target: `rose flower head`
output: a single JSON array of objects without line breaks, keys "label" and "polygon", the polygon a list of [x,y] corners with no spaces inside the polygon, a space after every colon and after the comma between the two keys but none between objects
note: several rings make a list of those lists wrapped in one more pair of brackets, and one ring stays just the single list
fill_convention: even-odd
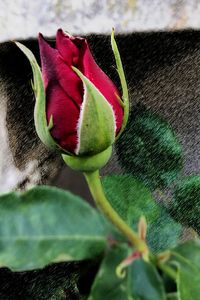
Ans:
[{"label": "rose flower head", "polygon": [[[125,106],[123,96],[112,81],[102,70],[95,61],[91,53],[87,40],[81,37],[73,37],[59,28],[56,35],[56,41],[54,46],[44,38],[42,34],[39,34],[39,43],[41,63],[41,71],[31,51],[19,43],[16,43],[26,55],[31,63],[34,75],[34,89],[36,97],[36,102],[34,115],[36,130],[43,143],[49,147],[59,149],[64,154],[79,157],[86,157],[98,154],[109,148],[122,131],[127,120],[127,110]],[[113,36],[112,45],[117,52],[116,62],[121,63],[118,50]],[[123,70],[121,65],[121,70],[118,70],[119,76]],[[123,78],[120,77],[123,91]]]},{"label": "rose flower head", "polygon": [[[91,53],[86,39],[77,37],[73,37],[65,33],[59,28],[56,37],[56,44],[55,48],[51,47],[40,33],[39,40],[40,54],[42,66],[42,75],[44,84],[46,99],[46,116],[48,125],[52,117],[52,126],[50,130],[50,134],[59,146],[66,152],[78,155],[89,155],[101,152],[111,145],[114,141],[121,128],[123,119],[123,109],[120,102],[120,94],[115,85],[96,63]],[[74,66],[77,70],[73,69]]]}]

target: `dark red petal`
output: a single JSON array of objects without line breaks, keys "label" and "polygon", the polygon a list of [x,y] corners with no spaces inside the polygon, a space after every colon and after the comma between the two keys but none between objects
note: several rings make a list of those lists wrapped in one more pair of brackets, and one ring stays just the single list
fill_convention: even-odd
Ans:
[{"label": "dark red petal", "polygon": [[77,124],[80,112],[80,106],[82,102],[83,92],[82,82],[70,66],[65,63],[61,57],[57,49],[52,48],[44,39],[40,34],[39,40],[42,68],[42,74],[45,85],[46,97],[46,102],[47,120],[49,124],[51,114],[53,117],[53,127],[51,131],[52,135],[58,143],[60,145],[65,149],[73,153],[76,147],[77,141]]},{"label": "dark red petal", "polygon": [[81,79],[77,75],[72,69],[71,67],[64,62],[57,49],[52,48],[45,40],[40,34],[39,38],[40,54],[42,66],[42,74],[45,85],[45,89],[48,84],[52,82],[56,82],[60,84],[67,95],[69,97],[80,106],[82,102],[83,96],[83,87]]},{"label": "dark red petal", "polygon": [[58,56],[58,51],[50,46],[44,38],[42,34],[40,32],[38,38],[40,52],[40,56],[42,68],[42,75],[45,88],[46,87],[49,81],[54,75],[54,71],[55,67],[53,63],[52,67],[49,62],[50,61],[55,59],[53,58]]},{"label": "dark red petal", "polygon": [[88,45],[86,41],[85,42],[85,48],[82,50],[81,59],[79,62],[79,68],[83,73],[98,89],[104,96],[111,105],[113,108],[115,114],[116,120],[116,135],[120,130],[122,125],[123,117],[123,109],[120,104],[118,98],[117,100],[117,96],[120,96],[120,94],[113,82],[110,79],[101,69],[96,63],[91,53]]},{"label": "dark red petal", "polygon": [[48,100],[47,113],[47,118],[49,122],[51,116],[52,114],[53,120],[53,127],[51,130],[51,134],[52,136],[62,148],[72,153],[75,151],[77,144],[78,137],[77,136],[77,125],[79,117],[80,111],[74,103],[70,98],[66,97],[66,94],[60,86],[56,84],[55,87],[53,84],[48,86],[46,92],[46,96]]},{"label": "dark red petal", "polygon": [[63,64],[62,60],[58,59],[56,66],[57,70],[57,78],[59,82],[63,89],[70,98],[80,107],[82,103],[83,99],[83,85],[81,80],[78,76],[72,69],[71,67],[67,65],[63,65]]},{"label": "dark red petal", "polygon": [[69,66],[74,65],[74,66],[77,64],[79,56],[79,50],[75,44],[73,43],[73,39],[75,39],[71,37],[65,33],[64,33],[62,29],[60,29],[57,31],[56,40],[56,47],[63,59]]}]

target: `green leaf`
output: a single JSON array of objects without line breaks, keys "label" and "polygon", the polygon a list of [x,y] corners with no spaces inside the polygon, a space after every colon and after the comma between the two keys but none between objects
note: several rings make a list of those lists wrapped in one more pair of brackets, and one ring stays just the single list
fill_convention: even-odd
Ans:
[{"label": "green leaf", "polygon": [[163,282],[160,276],[155,267],[151,264],[146,262],[141,259],[137,259],[139,260],[135,260],[131,266],[132,284],[133,299],[150,300],[166,300],[166,296]]},{"label": "green leaf", "polygon": [[93,257],[99,255],[105,250],[106,244],[106,236],[109,230],[109,226],[98,213],[98,212],[86,203],[80,198],[68,192],[60,190],[56,188],[40,186],[32,189],[24,193],[12,193],[1,195],[0,200],[0,266],[7,266],[15,270],[22,269],[29,269],[41,267],[51,262],[55,262],[73,260],[79,260]]},{"label": "green leaf", "polygon": [[200,270],[196,268],[197,267],[193,265],[188,262],[188,263],[181,264],[181,265],[178,271],[177,286],[179,295],[181,300],[189,300],[187,299],[195,300],[199,300],[200,290],[200,285],[199,287],[200,279]]},{"label": "green leaf", "polygon": [[[191,240],[186,242],[179,245],[173,249],[171,251],[173,255],[176,255],[176,259],[177,259],[177,255],[182,257],[186,259],[188,261],[192,262],[192,263],[200,268],[200,240],[198,239],[194,240]],[[172,258],[173,260],[173,257]]]},{"label": "green leaf", "polygon": [[115,246],[109,250],[102,263],[96,277],[92,287],[90,295],[88,300],[100,300],[104,299],[121,300],[133,300],[131,294],[131,290],[128,284],[128,272],[124,278],[119,278],[116,274],[116,267],[120,264],[122,260],[126,258],[128,254],[128,248],[125,244],[121,245]]},{"label": "green leaf", "polygon": [[145,185],[130,175],[113,175],[111,176],[105,176],[102,180],[106,195],[108,199],[111,204],[123,219],[131,226],[136,230],[139,219],[143,214],[146,218],[148,227],[147,236],[148,243],[153,252],[157,252],[162,251],[175,246],[178,242],[182,231],[182,226],[173,220],[165,209],[158,205],[153,198],[151,193]]},{"label": "green leaf", "polygon": [[200,283],[199,285],[200,279],[200,240],[190,241],[180,245],[171,251],[172,252],[172,256],[169,263],[170,263],[176,266],[178,270],[177,275],[177,287],[179,296],[181,300],[199,300],[200,290]]},{"label": "green leaf", "polygon": [[126,173],[129,173],[141,180],[152,189],[163,188],[167,186],[177,179],[182,169],[182,149],[170,125],[153,112],[147,109],[143,105],[138,106],[133,108],[126,128],[121,137],[116,144],[116,148],[120,165]]},{"label": "green leaf", "polygon": [[83,82],[85,91],[79,119],[78,124],[78,146],[76,150],[76,155],[93,155],[101,152],[106,149],[114,143],[115,139],[115,120],[114,113],[112,107],[105,98],[98,90],[91,81],[86,78],[76,67],[72,67],[77,74]]},{"label": "green leaf", "polygon": [[179,181],[174,191],[174,196],[172,200],[169,204],[169,209],[172,216],[178,221],[190,227],[190,226],[194,229],[199,233],[200,233],[200,217],[199,219],[200,213],[200,175],[196,173],[196,175],[189,176],[184,178],[183,180]]},{"label": "green leaf", "polygon": [[18,42],[16,42],[16,44],[24,54],[25,54],[31,65],[33,73],[33,80],[34,78],[33,89],[35,94],[36,100],[34,112],[34,118],[36,130],[39,137],[44,144],[48,147],[54,150],[55,149],[61,150],[62,152],[67,153],[67,151],[63,149],[55,142],[50,133],[50,129],[52,128],[53,124],[53,117],[51,117],[50,122],[51,123],[47,124],[46,109],[46,100],[45,91],[43,83],[42,76],[39,65],[38,64],[35,57],[31,51],[25,46],[22,44]]}]

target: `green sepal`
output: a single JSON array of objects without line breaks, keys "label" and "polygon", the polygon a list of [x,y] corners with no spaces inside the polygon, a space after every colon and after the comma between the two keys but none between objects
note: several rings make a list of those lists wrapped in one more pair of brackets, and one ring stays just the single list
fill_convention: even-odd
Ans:
[{"label": "green sepal", "polygon": [[48,126],[48,130],[50,131],[53,127],[53,117],[51,114]]},{"label": "green sepal", "polygon": [[84,172],[93,172],[100,169],[105,166],[106,162],[107,163],[111,156],[112,152],[112,148],[111,146],[105,150],[104,151],[99,153],[92,156],[87,156],[83,157],[77,156],[72,156],[64,154],[62,156],[63,159],[68,166],[74,170]]},{"label": "green sepal", "polygon": [[124,114],[122,126],[120,131],[117,136],[117,140],[121,134],[124,130],[128,121],[129,111],[129,97],[127,84],[123,67],[120,55],[114,35],[114,30],[113,28],[111,35],[111,43],[112,49],[114,54],[117,67],[117,71],[119,76],[122,88],[122,101],[120,101],[121,105],[122,105],[124,110]]},{"label": "green sepal", "polygon": [[75,71],[82,81],[84,86],[84,97],[79,118],[78,125],[78,143],[77,148],[75,151],[77,155],[84,156],[94,155],[103,151],[113,144],[115,140],[115,119],[114,112],[110,104],[89,79],[87,79],[77,68],[73,67],[71,68]]},{"label": "green sepal", "polygon": [[34,55],[27,47],[22,44],[18,42],[15,42],[16,44],[24,54],[25,54],[29,61],[31,65],[33,73],[33,82],[31,82],[32,87],[36,98],[35,108],[34,109],[34,119],[36,131],[39,137],[44,144],[49,148],[54,149],[58,149],[63,152],[67,151],[63,149],[55,142],[50,133],[50,131],[53,126],[53,117],[51,116],[49,124],[47,124],[46,109],[46,102],[45,91],[43,83],[41,71],[39,66]]}]

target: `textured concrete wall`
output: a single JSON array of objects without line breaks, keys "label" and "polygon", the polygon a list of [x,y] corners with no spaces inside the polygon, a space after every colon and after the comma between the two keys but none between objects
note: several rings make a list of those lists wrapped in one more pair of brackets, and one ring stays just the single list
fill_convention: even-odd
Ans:
[{"label": "textured concrete wall", "polygon": [[0,41],[4,41],[10,39],[36,37],[38,32],[40,31],[49,36],[54,35],[57,28],[62,27],[72,33],[110,33],[112,27],[114,26],[118,32],[146,31],[155,30],[168,30],[188,28],[189,27],[196,28],[200,28],[200,1],[198,0],[143,0],[43,0],[0,0]]}]

